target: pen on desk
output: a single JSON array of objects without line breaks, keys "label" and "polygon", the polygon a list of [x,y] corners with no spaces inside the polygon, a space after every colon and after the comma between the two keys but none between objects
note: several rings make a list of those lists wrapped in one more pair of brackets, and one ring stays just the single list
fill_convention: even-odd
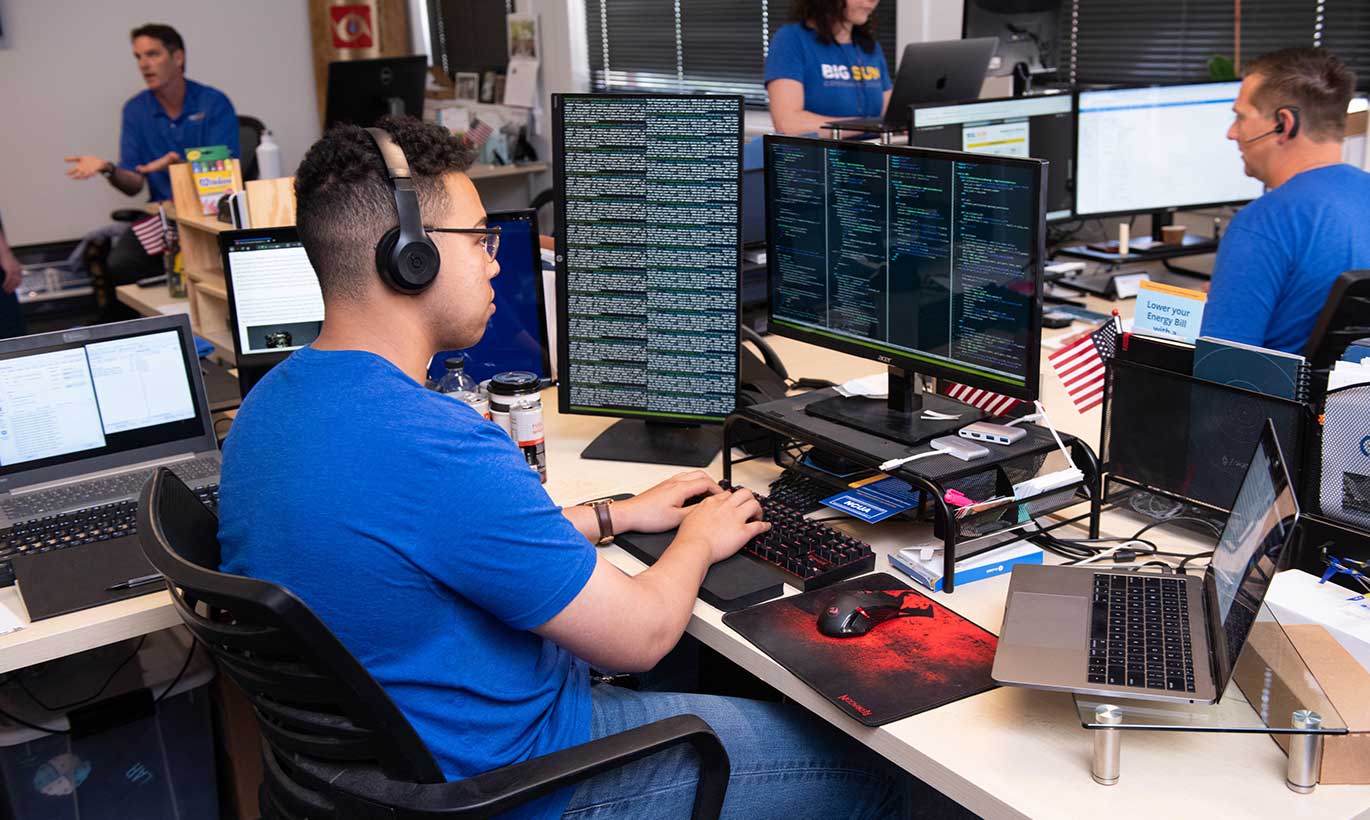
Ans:
[{"label": "pen on desk", "polygon": [[159,573],[137,577],[113,584],[105,588],[108,591],[116,591],[125,590],[153,583],[163,579],[163,575]]}]

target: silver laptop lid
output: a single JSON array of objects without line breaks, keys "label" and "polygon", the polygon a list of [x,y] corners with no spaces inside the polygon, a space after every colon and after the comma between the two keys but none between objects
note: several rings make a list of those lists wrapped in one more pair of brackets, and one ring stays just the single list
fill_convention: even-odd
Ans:
[{"label": "silver laptop lid", "polygon": [[1231,511],[1203,580],[1215,677],[1220,697],[1231,679],[1236,660],[1245,644],[1275,573],[1282,568],[1283,553],[1292,536],[1300,512],[1273,424],[1267,420],[1240,486]]},{"label": "silver laptop lid", "polygon": [[0,340],[0,494],[37,484],[174,456],[218,449],[188,316],[169,315]]}]

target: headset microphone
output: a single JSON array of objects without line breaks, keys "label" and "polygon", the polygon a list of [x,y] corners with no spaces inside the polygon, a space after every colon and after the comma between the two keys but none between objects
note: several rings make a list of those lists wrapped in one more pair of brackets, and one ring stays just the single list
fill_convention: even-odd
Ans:
[{"label": "headset microphone", "polygon": [[1292,126],[1289,130],[1289,136],[1292,140],[1299,132],[1301,123],[1300,118],[1300,109],[1296,106],[1282,106],[1276,109],[1275,114],[1277,121],[1276,125],[1269,131],[1251,138],[1241,140],[1245,144],[1250,144],[1276,134],[1282,134],[1286,130],[1284,120],[1279,118],[1280,112],[1284,111],[1289,113],[1292,119]]}]

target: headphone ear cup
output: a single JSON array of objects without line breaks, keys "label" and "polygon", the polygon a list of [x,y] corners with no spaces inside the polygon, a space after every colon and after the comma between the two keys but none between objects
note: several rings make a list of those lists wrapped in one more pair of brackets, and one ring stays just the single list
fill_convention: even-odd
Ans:
[{"label": "headphone ear cup", "polygon": [[376,246],[376,269],[383,282],[392,287],[400,287],[395,284],[397,275],[397,263],[395,252],[400,230],[396,227],[391,229],[384,234]]},{"label": "headphone ear cup", "polygon": [[392,282],[396,288],[407,293],[416,293],[428,287],[436,277],[440,268],[440,256],[435,245],[426,239],[407,243],[395,254],[396,268]]}]

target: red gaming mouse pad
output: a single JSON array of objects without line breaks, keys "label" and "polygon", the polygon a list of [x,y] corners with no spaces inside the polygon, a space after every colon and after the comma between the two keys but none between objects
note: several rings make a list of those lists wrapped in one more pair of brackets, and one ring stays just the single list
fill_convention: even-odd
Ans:
[{"label": "red gaming mouse pad", "polygon": [[[937,603],[885,572],[848,580],[828,588],[764,603],[724,615],[724,622],[849,715],[867,726],[877,726],[994,688],[990,673],[998,639],[991,633]],[[881,603],[888,598],[893,607],[880,614],[897,613],[856,637],[830,637],[819,632],[817,622],[843,591],[874,591],[878,597],[866,597],[863,601]]]}]

